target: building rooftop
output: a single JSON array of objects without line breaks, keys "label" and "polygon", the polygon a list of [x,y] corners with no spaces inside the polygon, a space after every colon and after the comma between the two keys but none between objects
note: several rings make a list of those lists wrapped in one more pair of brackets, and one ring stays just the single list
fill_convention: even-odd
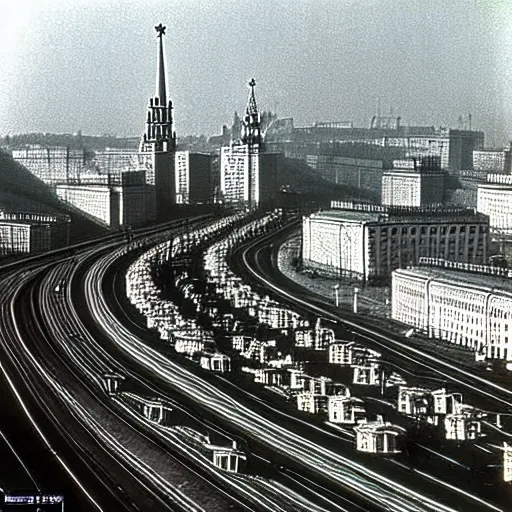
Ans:
[{"label": "building rooftop", "polygon": [[311,214],[311,219],[333,221],[363,222],[378,222],[383,215],[382,213],[371,212],[351,210],[329,210]]},{"label": "building rooftop", "polygon": [[427,279],[434,279],[439,282],[447,284],[454,285],[458,287],[462,284],[467,287],[484,292],[492,291],[512,296],[512,279],[500,276],[482,273],[436,267],[421,266],[417,267],[412,267],[405,269],[397,269],[392,273],[414,277],[419,277]]},{"label": "building rooftop", "polygon": [[411,177],[420,178],[426,176],[445,176],[445,173],[441,170],[426,170],[403,168],[395,168],[386,171],[382,174],[385,176],[390,176]]},{"label": "building rooftop", "polygon": [[449,209],[441,207],[437,208],[391,207],[384,207],[377,205],[364,205],[369,209],[349,208],[345,209],[342,204],[342,207],[338,209],[328,210],[310,214],[311,220],[321,220],[337,222],[372,223],[390,224],[397,223],[426,223],[433,222],[437,223],[450,222],[488,222],[488,216],[472,209],[459,209],[457,208]]}]

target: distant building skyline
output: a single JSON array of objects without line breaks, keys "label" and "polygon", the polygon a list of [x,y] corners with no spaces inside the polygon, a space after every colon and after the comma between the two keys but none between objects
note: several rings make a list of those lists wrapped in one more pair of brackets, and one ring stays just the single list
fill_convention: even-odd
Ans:
[{"label": "distant building skyline", "polygon": [[[5,5],[0,23],[0,53],[5,70],[0,90],[0,134],[38,132],[102,134],[115,133],[121,136],[139,136],[144,108],[139,99],[149,96],[154,79],[153,63],[147,58],[151,53],[151,31],[160,21],[168,26],[169,92],[176,104],[176,130],[182,134],[219,134],[223,125],[231,120],[246,81],[255,75],[265,92],[260,99],[262,109],[276,111],[280,118],[294,117],[297,126],[309,126],[317,122],[351,121],[357,126],[368,126],[380,103],[383,114],[392,109],[402,123],[457,127],[458,118],[472,114],[472,128],[485,131],[489,145],[504,145],[512,134],[512,81],[507,59],[512,50],[512,6],[506,2],[483,3],[462,1],[400,2],[389,0],[340,2],[332,0],[317,2],[311,0],[247,3],[242,17],[236,1],[216,2],[189,0],[164,7],[155,1],[129,0],[115,3],[93,0],[67,3],[62,0],[23,0]],[[19,109],[20,104],[30,104],[30,108]]]}]

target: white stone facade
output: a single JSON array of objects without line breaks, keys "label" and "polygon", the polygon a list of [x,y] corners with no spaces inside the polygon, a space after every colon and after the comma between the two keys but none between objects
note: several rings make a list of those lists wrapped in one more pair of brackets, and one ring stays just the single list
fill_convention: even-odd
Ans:
[{"label": "white stone facade", "polygon": [[251,203],[257,204],[259,201],[259,164],[260,150],[258,144],[235,144],[221,148],[220,161],[220,184],[221,194],[224,202],[230,204],[236,204],[242,206],[251,206]]},{"label": "white stone facade", "polygon": [[382,204],[396,206],[409,206],[418,207],[431,204],[439,204],[443,202],[444,188],[444,174],[440,172],[409,172],[402,170],[386,171],[382,178]]},{"label": "white stone facade", "polygon": [[302,256],[304,266],[333,275],[361,279],[381,278],[388,279],[394,269],[418,263],[421,257],[444,258],[459,262],[483,264],[487,262],[489,247],[489,221],[487,217],[470,209],[436,210],[432,211],[426,208],[410,209],[394,209],[395,213],[388,213],[384,207],[376,207],[374,212],[370,206],[367,211],[358,209],[336,210],[315,213],[303,218],[302,235]]},{"label": "white stone facade", "polygon": [[489,275],[480,275],[471,273],[419,267],[393,271],[392,284],[392,319],[408,324],[431,337],[438,338],[460,345],[466,346],[477,352],[485,353],[486,358],[512,360],[511,332],[512,328],[512,282]]},{"label": "white stone facade", "polygon": [[477,198],[477,210],[480,212],[489,216],[489,224],[492,231],[498,234],[508,235],[512,235],[512,183],[508,184],[504,183],[486,183],[478,185]]}]

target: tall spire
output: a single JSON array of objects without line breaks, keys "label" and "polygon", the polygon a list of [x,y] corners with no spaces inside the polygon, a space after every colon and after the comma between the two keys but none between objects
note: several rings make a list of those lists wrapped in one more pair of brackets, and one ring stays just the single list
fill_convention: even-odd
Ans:
[{"label": "tall spire", "polygon": [[256,81],[253,77],[250,82],[248,84],[250,88],[248,103],[246,109],[246,113],[250,115],[256,115],[258,114],[258,110],[256,102],[254,89],[256,85]]},{"label": "tall spire", "polygon": [[164,52],[163,37],[165,34],[166,27],[160,23],[155,29],[157,33],[158,44],[156,86],[155,96],[158,100],[160,105],[165,106],[167,102],[167,97],[166,93],[167,89],[166,84],[167,80],[165,66]]},{"label": "tall spire", "polygon": [[242,122],[242,126],[241,141],[244,143],[257,144],[261,143],[261,126],[260,128],[261,121],[256,102],[254,90],[256,83],[253,77],[248,84],[250,88],[249,96],[244,118]]}]

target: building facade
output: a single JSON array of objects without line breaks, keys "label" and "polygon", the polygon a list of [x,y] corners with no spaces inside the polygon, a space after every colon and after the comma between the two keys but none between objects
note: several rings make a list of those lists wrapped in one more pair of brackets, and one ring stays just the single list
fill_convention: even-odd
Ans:
[{"label": "building facade", "polygon": [[49,147],[37,145],[31,145],[24,148],[16,149],[12,150],[12,158],[28,169],[34,175],[45,183],[51,185],[71,179],[77,178],[84,167],[86,162],[86,153],[84,149],[71,149],[68,147]]},{"label": "building facade", "polygon": [[118,178],[107,175],[99,175],[83,176],[81,180],[56,186],[56,193],[60,199],[74,206],[104,225],[114,229],[124,226],[141,227],[148,223],[150,205],[148,199],[145,171],[136,171],[134,172],[122,172]]},{"label": "building facade", "polygon": [[473,169],[479,171],[485,171],[493,173],[497,173],[510,174],[512,171],[512,154],[510,148],[503,149],[481,149],[473,151]]},{"label": "building facade", "polygon": [[498,235],[512,235],[512,175],[489,174],[487,183],[478,184],[477,197],[477,210],[480,212],[489,216],[489,223],[492,232]]},{"label": "building facade", "polygon": [[177,151],[175,155],[175,176],[176,204],[190,204],[207,203],[211,202],[213,198],[212,179],[211,173],[212,167],[212,155],[204,153],[195,153],[188,151]]},{"label": "building facade", "polygon": [[442,204],[444,200],[444,193],[445,175],[441,170],[439,165],[428,166],[429,159],[421,159],[423,160],[413,159],[410,160],[411,165],[406,168],[404,163],[390,171],[383,172],[382,181],[382,204],[393,206],[408,206],[417,207]]},{"label": "building facade", "polygon": [[133,149],[111,148],[107,148],[102,151],[95,151],[92,162],[98,173],[102,174],[119,175],[124,171],[135,171],[139,169],[139,158],[138,151]]},{"label": "building facade", "polygon": [[338,184],[365,190],[370,192],[380,199],[382,186],[382,179],[384,171],[382,160],[346,157],[333,155],[313,155],[306,155],[306,161],[309,166],[317,172],[319,176],[328,181]]},{"label": "building facade", "polygon": [[429,265],[405,269],[399,269],[393,272],[392,283],[392,318],[411,326],[432,338],[442,339],[455,344],[464,346],[489,359],[497,359],[512,361],[511,339],[512,325],[512,282],[502,269],[477,265],[464,265],[438,260],[428,261]]},{"label": "building facade", "polygon": [[421,257],[436,257],[462,262],[482,264],[487,262],[489,247],[489,218],[471,209],[451,208],[414,208],[380,207],[372,205],[355,205],[351,203],[338,203],[339,209],[315,213],[303,218],[302,235],[302,253],[303,265],[331,275],[367,280],[389,279],[393,270],[418,263]]},{"label": "building facade", "polygon": [[232,140],[230,145],[221,148],[220,157],[220,200],[225,203],[239,207],[253,209],[272,202],[277,192],[277,177],[279,169],[281,155],[277,153],[269,153],[264,151],[261,127],[261,117],[257,107],[254,91],[255,83],[254,79],[249,83],[250,91],[246,111],[241,123],[241,132],[239,140]]},{"label": "building facade", "polygon": [[0,256],[4,256],[18,254],[32,254],[44,252],[64,247],[69,244],[69,236],[70,218],[65,215],[56,215],[16,212],[8,212],[0,211]]}]

